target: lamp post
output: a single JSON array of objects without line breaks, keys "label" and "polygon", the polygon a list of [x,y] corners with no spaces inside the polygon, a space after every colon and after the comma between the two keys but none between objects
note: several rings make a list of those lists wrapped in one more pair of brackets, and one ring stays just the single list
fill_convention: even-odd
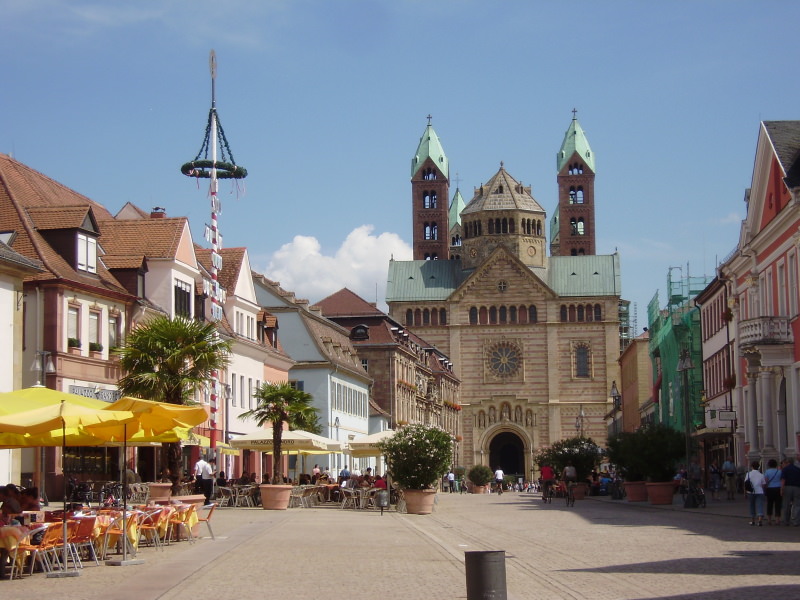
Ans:
[{"label": "lamp post", "polygon": [[[336,430],[336,437],[337,443],[339,440],[339,433],[340,421],[338,415],[334,420],[333,424]],[[336,462],[337,468],[336,466],[337,476],[341,468],[340,459],[340,454],[336,454]]]},{"label": "lamp post", "polygon": [[622,397],[617,387],[616,381],[614,380],[611,387],[610,394],[611,399],[612,397],[614,411],[613,432],[614,434],[619,433],[620,429],[617,425],[618,421],[617,419],[617,415],[621,410],[621,399]]},{"label": "lamp post", "polygon": [[52,360],[50,357],[51,351],[37,350],[34,363],[31,367],[31,371],[36,371],[40,375],[35,385],[37,386],[46,387],[46,375],[55,373],[56,371]]},{"label": "lamp post", "polygon": [[584,437],[584,420],[585,416],[582,404],[581,404],[579,409],[579,413],[576,417],[575,423],[576,435],[579,435],[580,438]]},{"label": "lamp post", "polygon": [[691,359],[690,354],[688,349],[682,349],[681,354],[677,369],[677,372],[682,374],[682,385],[683,397],[684,419],[685,447],[686,470],[688,470],[690,458],[690,427],[689,410],[690,406],[689,389],[689,370],[694,369]]}]

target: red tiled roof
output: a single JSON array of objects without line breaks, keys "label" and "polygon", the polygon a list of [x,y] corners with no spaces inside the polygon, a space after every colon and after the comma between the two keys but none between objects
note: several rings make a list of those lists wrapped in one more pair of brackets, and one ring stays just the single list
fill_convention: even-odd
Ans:
[{"label": "red tiled roof", "polygon": [[[86,221],[90,214],[88,205],[82,205],[84,206],[42,207],[27,208],[27,212],[37,230],[76,229],[83,228]],[[91,230],[95,230],[93,226]]]},{"label": "red tiled roof", "polygon": [[107,255],[101,258],[108,269],[139,269],[146,260],[144,255]]},{"label": "red tiled roof", "polygon": [[[217,274],[217,281],[227,292],[232,294],[237,284],[239,275],[242,269],[242,265],[246,248],[241,247],[237,248],[225,248],[218,250],[222,260],[222,268]],[[198,261],[207,271],[211,272],[211,249],[203,248],[195,244],[195,253]]]},{"label": "red tiled roof", "polygon": [[118,220],[107,221],[101,224],[101,231],[100,242],[107,254],[126,256],[141,254],[149,258],[157,258],[174,259],[177,253],[179,243],[185,227],[188,221],[186,217],[171,218]]},{"label": "red tiled roof", "polygon": [[368,302],[347,288],[343,288],[320,301],[314,304],[321,309],[323,314],[327,317],[360,316],[380,316],[385,314],[373,304]]}]

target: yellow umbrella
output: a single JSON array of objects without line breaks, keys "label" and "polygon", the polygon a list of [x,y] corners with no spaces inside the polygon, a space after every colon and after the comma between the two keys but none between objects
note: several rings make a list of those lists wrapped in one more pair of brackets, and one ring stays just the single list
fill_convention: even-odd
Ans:
[{"label": "yellow umbrella", "polygon": [[73,404],[99,409],[108,407],[108,403],[97,399],[55,390],[41,386],[34,386],[14,391],[0,393],[0,415],[13,414],[46,406],[59,404],[62,400],[66,400]]},{"label": "yellow umbrella", "polygon": [[208,418],[208,414],[202,406],[191,406],[179,405],[130,397],[124,397],[106,406],[107,410],[116,410],[131,411],[139,417],[139,426],[144,435],[158,435],[172,430],[177,427],[190,428],[205,422]]}]

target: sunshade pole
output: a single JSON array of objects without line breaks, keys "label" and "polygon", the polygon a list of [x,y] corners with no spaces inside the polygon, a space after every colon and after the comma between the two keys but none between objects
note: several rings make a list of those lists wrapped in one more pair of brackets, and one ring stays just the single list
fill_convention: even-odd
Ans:
[{"label": "sunshade pole", "polygon": [[128,438],[127,431],[127,423],[123,423],[123,459],[120,468],[122,479],[123,490],[122,495],[122,534],[121,539],[123,555],[121,560],[107,560],[105,564],[111,566],[125,566],[144,563],[144,559],[128,559],[127,554],[127,548],[128,542],[127,533],[127,503],[128,493],[127,470],[127,442]]},{"label": "sunshade pole", "polygon": [[[63,570],[59,571],[49,572],[46,576],[51,578],[58,577],[73,577],[81,575],[76,566],[73,571],[67,571],[68,549],[67,524],[67,503],[68,483],[67,474],[65,466],[66,444],[66,422],[62,417],[62,451],[61,460],[62,472],[64,480],[64,489],[62,519],[63,553]],[[62,410],[65,402],[62,399]]]}]

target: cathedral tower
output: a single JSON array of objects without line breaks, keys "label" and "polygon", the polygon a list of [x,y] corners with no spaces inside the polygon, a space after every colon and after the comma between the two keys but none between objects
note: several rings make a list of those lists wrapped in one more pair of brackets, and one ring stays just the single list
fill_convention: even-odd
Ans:
[{"label": "cathedral tower", "polygon": [[413,260],[448,259],[449,235],[448,201],[449,195],[449,164],[438,137],[431,124],[428,115],[428,124],[421,138],[411,166],[413,243]]},{"label": "cathedral tower", "polygon": [[596,255],[594,188],[595,172],[595,160],[586,136],[575,115],[577,111],[573,110],[573,118],[567,130],[560,150],[557,156],[557,178],[559,190],[559,200],[558,207],[551,221],[551,237],[550,250],[552,256]]}]

